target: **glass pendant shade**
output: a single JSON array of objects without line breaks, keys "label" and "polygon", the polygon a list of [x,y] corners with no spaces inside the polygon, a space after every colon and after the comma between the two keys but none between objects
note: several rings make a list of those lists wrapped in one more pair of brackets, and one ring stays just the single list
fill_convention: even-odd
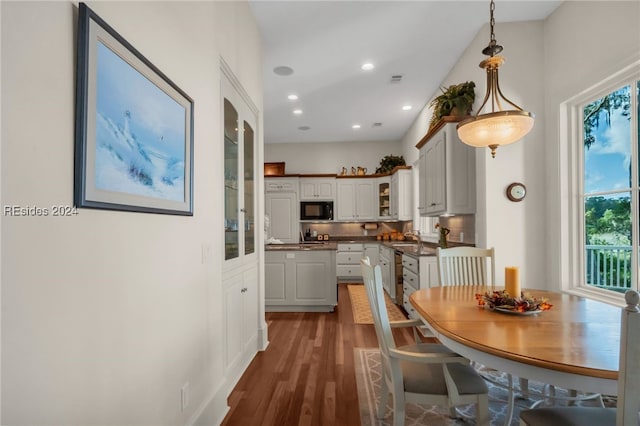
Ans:
[{"label": "glass pendant shade", "polygon": [[458,124],[457,128],[459,137],[465,144],[476,147],[487,147],[491,148],[493,157],[495,157],[495,150],[498,146],[510,144],[519,140],[527,134],[533,128],[534,122],[533,114],[525,111],[512,110],[508,111],[501,111],[483,114],[467,119]]},{"label": "glass pendant shade", "polygon": [[[490,15],[491,37],[489,45],[482,52],[489,57],[480,63],[480,67],[486,70],[486,93],[483,101],[476,115],[464,120],[457,125],[457,133],[462,142],[468,145],[476,147],[487,147],[491,149],[491,153],[494,159],[498,146],[511,144],[519,140],[532,130],[534,123],[534,115],[524,110],[504,96],[500,89],[498,69],[504,62],[504,57],[497,55],[504,49],[495,41],[494,26],[495,22],[493,15],[495,3],[491,0],[490,7]],[[509,110],[502,110],[503,101],[515,109]],[[482,113],[485,106],[491,106],[491,112]]]}]

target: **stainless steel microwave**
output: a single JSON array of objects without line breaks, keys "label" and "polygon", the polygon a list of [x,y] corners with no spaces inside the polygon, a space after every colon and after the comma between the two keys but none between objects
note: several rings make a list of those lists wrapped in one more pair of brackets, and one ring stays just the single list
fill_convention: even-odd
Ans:
[{"label": "stainless steel microwave", "polygon": [[306,202],[300,202],[300,220],[333,220],[333,201],[310,201]]}]

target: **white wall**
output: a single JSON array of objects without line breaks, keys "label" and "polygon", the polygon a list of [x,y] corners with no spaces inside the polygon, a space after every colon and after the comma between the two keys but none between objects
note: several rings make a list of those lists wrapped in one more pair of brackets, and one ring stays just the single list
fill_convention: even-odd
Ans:
[{"label": "white wall", "polygon": [[569,215],[566,176],[562,171],[567,159],[567,143],[560,132],[559,105],[640,59],[640,1],[615,1],[585,2],[564,2],[545,23],[545,104],[546,126],[545,133],[546,155],[546,191],[548,208],[546,214],[548,280],[553,283],[576,284],[568,282],[567,270],[562,274],[563,264],[567,264],[567,258],[562,258],[562,246],[567,246],[569,231],[564,225]]},{"label": "white wall", "polygon": [[329,143],[268,143],[264,145],[265,153],[265,162],[285,162],[285,173],[291,174],[302,173],[340,173],[343,166],[350,170],[352,166],[361,166],[367,168],[367,174],[372,174],[379,165],[382,158],[387,155],[402,155],[402,146],[398,141],[382,142],[351,142]]},{"label": "white wall", "polygon": [[[476,149],[477,186],[476,245],[482,247],[494,247],[496,251],[496,280],[500,286],[504,281],[504,266],[515,265],[520,267],[523,286],[532,287],[545,287],[544,248],[545,244],[544,219],[545,206],[544,175],[538,171],[544,169],[544,122],[542,90],[543,52],[542,21],[512,24],[497,24],[495,30],[497,42],[504,46],[503,56],[506,60],[500,71],[501,89],[507,97],[524,108],[537,114],[534,130],[521,141],[498,149],[496,158],[492,158],[488,149]],[[489,28],[487,24],[470,44],[441,85],[447,86],[465,81],[474,81],[476,85],[476,100],[473,113],[478,109],[485,93],[485,71],[477,65],[486,57],[480,52],[489,42]],[[403,139],[405,158],[415,161],[418,157],[417,142],[426,134],[432,111],[426,106]],[[505,188],[513,181],[524,182],[528,190],[527,198],[521,203],[512,203],[505,196]]]},{"label": "white wall", "polygon": [[[210,402],[208,424],[219,422],[226,406],[225,395],[215,394],[224,384],[221,280],[222,250],[222,195],[219,56],[224,57],[257,105],[262,108],[260,38],[246,2],[95,2],[88,5],[195,100],[194,217],[185,217],[83,209],[74,217],[2,217],[2,425],[79,424],[174,425],[192,423]],[[2,205],[47,207],[73,204],[74,112],[76,32],[77,7],[73,2],[2,2]],[[182,413],[180,409],[180,387],[190,383],[190,406]],[[210,262],[202,264],[201,245],[214,248]]]},{"label": "white wall", "polygon": [[[566,160],[565,146],[559,133],[559,104],[574,96],[637,60],[640,56],[640,3],[636,1],[570,1],[563,3],[546,21],[505,24],[497,23],[495,30],[497,42],[505,47],[502,54],[507,60],[500,70],[500,86],[506,96],[524,108],[536,114],[534,130],[522,140],[512,145],[499,148],[494,160],[485,149],[477,150],[478,204],[476,219],[477,246],[496,247],[497,281],[503,283],[503,266],[516,265],[522,268],[523,285],[534,288],[558,289],[563,278],[561,274],[561,246],[567,242],[568,230],[561,226],[567,214],[567,194],[561,178],[561,162]],[[476,109],[485,92],[485,76],[478,64],[484,57],[480,50],[489,43],[489,28],[485,25],[441,85],[446,86],[468,80],[476,81]],[[431,112],[426,106],[402,140],[403,151],[408,163],[416,160],[418,155],[415,145],[426,132]],[[504,194],[505,186],[514,181],[524,182],[528,191],[526,199],[519,203],[508,202]]]}]

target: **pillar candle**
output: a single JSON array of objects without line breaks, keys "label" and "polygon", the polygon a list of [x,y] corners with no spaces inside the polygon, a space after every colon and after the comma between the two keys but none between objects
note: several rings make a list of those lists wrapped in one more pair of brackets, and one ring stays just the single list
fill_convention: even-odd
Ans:
[{"label": "pillar candle", "polygon": [[513,297],[520,297],[521,295],[520,283],[519,268],[514,266],[505,267],[505,288],[506,292]]}]

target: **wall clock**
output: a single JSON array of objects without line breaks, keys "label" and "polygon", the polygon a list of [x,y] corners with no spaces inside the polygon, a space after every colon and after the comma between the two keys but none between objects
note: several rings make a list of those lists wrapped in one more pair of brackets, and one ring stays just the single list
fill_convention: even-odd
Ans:
[{"label": "wall clock", "polygon": [[506,196],[510,201],[517,202],[521,201],[525,198],[526,194],[526,188],[524,184],[518,182],[514,182],[509,185],[506,190]]}]

